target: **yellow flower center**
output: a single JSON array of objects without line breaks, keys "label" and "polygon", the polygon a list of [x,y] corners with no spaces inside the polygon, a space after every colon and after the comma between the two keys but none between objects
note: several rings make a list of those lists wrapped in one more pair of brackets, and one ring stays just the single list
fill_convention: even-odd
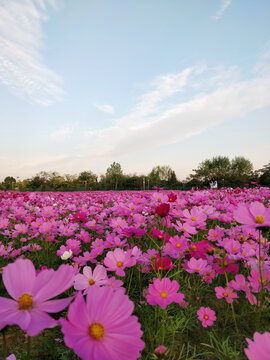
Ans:
[{"label": "yellow flower center", "polygon": [[105,329],[104,329],[103,325],[97,322],[94,322],[89,326],[88,333],[94,340],[100,340],[104,337],[105,333]]},{"label": "yellow flower center", "polygon": [[208,315],[204,315],[204,319],[207,320],[209,319],[209,316]]},{"label": "yellow flower center", "polygon": [[161,298],[165,298],[169,295],[165,292],[161,292],[160,295]]},{"label": "yellow flower center", "polygon": [[258,216],[256,216],[255,221],[255,223],[259,224],[263,224],[264,222],[264,217],[260,215]]},{"label": "yellow flower center", "polygon": [[194,269],[197,271],[201,270],[197,267]]},{"label": "yellow flower center", "polygon": [[192,245],[191,249],[193,250],[191,251],[196,251],[196,246],[194,245]]},{"label": "yellow flower center", "polygon": [[236,250],[236,248],[232,248],[232,251],[235,252]]},{"label": "yellow flower center", "polygon": [[196,218],[194,217],[191,218],[192,221],[196,221]]},{"label": "yellow flower center", "polygon": [[224,297],[227,297],[228,295],[227,291],[226,293],[225,291],[223,294]]},{"label": "yellow flower center", "polygon": [[90,286],[95,284],[95,282],[92,278],[90,279],[89,280],[89,284]]},{"label": "yellow flower center", "polygon": [[19,306],[19,310],[31,310],[33,307],[33,302],[32,295],[27,293],[24,293],[19,297],[17,301]]},{"label": "yellow flower center", "polygon": [[182,230],[185,231],[188,229],[184,227],[183,226]]},{"label": "yellow flower center", "polygon": [[120,267],[124,264],[122,263],[124,262],[118,261],[116,265],[118,266],[116,267]]},{"label": "yellow flower center", "polygon": [[176,243],[176,247],[180,248],[181,246],[181,244],[180,243]]}]

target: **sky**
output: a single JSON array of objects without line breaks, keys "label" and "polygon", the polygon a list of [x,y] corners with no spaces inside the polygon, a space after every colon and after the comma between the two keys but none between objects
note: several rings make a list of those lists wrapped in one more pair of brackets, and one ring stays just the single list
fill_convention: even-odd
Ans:
[{"label": "sky", "polygon": [[89,169],[100,176],[114,161],[120,163],[125,174],[148,174],[155,165],[169,165],[176,173],[178,179],[183,180],[204,160],[220,155],[229,157],[244,156],[252,162],[255,170],[270,162],[270,21],[270,0],[27,0],[0,0],[0,182],[7,176],[23,179],[31,177],[40,171],[56,171],[62,174],[78,174]]}]

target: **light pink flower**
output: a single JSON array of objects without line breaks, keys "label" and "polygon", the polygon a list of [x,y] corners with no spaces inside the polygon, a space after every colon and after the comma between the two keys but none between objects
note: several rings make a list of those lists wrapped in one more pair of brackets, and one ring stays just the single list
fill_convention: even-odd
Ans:
[{"label": "light pink flower", "polygon": [[86,266],[83,269],[83,274],[79,274],[74,277],[74,288],[77,290],[85,290],[84,294],[88,292],[91,286],[96,285],[101,286],[107,284],[108,280],[107,276],[107,272],[105,268],[101,265],[97,265],[93,272],[90,267]]},{"label": "light pink flower", "polygon": [[77,295],[75,300],[70,306],[68,312],[68,321],[62,318],[60,320],[65,343],[68,347],[72,348],[77,355],[84,360],[137,360],[140,356],[140,352],[144,347],[144,343],[141,339],[142,333],[137,317],[131,315],[135,306],[124,293],[120,291],[115,292],[109,287],[100,287],[94,286],[88,291],[86,303],[80,291]]},{"label": "light pink flower", "polygon": [[270,226],[270,208],[266,208],[263,204],[257,201],[254,202],[250,204],[243,204],[239,205],[237,209],[235,210],[233,214],[236,221],[240,223],[245,225],[257,227],[264,226]]},{"label": "light pink flower", "polygon": [[104,260],[104,265],[111,271],[115,271],[117,276],[125,276],[124,268],[129,267],[135,265],[136,261],[134,257],[131,257],[131,252],[129,251],[125,252],[125,251],[119,248],[117,248],[113,251],[108,252]]},{"label": "light pink flower", "polygon": [[72,286],[73,278],[73,268],[68,265],[61,265],[57,271],[50,269],[43,270],[36,275],[36,271],[31,261],[27,259],[17,259],[14,263],[8,264],[3,270],[3,282],[9,295],[14,299],[0,297],[0,314],[1,322],[0,329],[7,325],[17,325],[27,332],[27,335],[34,336],[44,329],[53,327],[57,325],[57,321],[49,316],[47,312],[52,313],[56,313],[63,310],[71,301],[73,297],[54,300],[48,300],[60,294]]},{"label": "light pink flower", "polygon": [[151,305],[159,305],[163,309],[165,309],[167,305],[171,304],[173,302],[182,303],[185,295],[181,293],[177,293],[179,286],[178,282],[175,280],[172,281],[168,278],[164,278],[160,279],[154,278],[153,280],[153,284],[150,284],[148,290],[148,295],[146,295],[147,302]]},{"label": "light pink flower", "polygon": [[212,326],[215,320],[216,320],[215,311],[212,310],[208,307],[201,307],[197,312],[198,318],[202,323],[202,325],[203,327]]},{"label": "light pink flower", "polygon": [[249,360],[269,360],[270,348],[270,332],[265,332],[263,335],[258,332],[254,333],[254,341],[250,340],[251,339],[245,338],[248,343],[248,348],[244,349],[246,355]]}]

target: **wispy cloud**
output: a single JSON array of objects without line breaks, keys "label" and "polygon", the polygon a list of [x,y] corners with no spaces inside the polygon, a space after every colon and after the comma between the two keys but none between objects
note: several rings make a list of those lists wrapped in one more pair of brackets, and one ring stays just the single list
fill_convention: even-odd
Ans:
[{"label": "wispy cloud", "polygon": [[52,0],[1,0],[0,5],[0,82],[10,89],[13,93],[27,98],[32,101],[42,105],[48,105],[57,100],[63,98],[64,92],[61,86],[61,77],[47,67],[43,60],[41,52],[44,38],[41,23],[48,20],[48,15],[47,6],[49,5],[56,9],[56,1]]},{"label": "wispy cloud", "polygon": [[70,125],[63,125],[54,131],[49,135],[51,139],[55,140],[64,139],[70,138],[74,131],[74,127]]},{"label": "wispy cloud", "polygon": [[219,20],[222,16],[225,11],[230,5],[232,1],[233,0],[222,0],[221,6],[220,7],[217,12],[215,16],[212,17],[216,20]]},{"label": "wispy cloud", "polygon": [[84,135],[91,136],[89,148],[92,154],[99,154],[99,156],[119,156],[143,149],[148,149],[178,142],[185,138],[193,136],[221,123],[241,117],[254,110],[270,106],[270,68],[264,65],[263,72],[255,70],[247,79],[241,79],[241,70],[234,66],[232,67],[218,66],[214,68],[195,66],[176,74],[171,74],[157,78],[153,83],[153,89],[141,96],[137,104],[126,116],[116,119],[113,126],[100,130],[91,130]]},{"label": "wispy cloud", "polygon": [[106,113],[110,114],[114,114],[115,111],[113,106],[107,104],[103,105],[99,105],[95,104],[93,105],[99,110]]}]

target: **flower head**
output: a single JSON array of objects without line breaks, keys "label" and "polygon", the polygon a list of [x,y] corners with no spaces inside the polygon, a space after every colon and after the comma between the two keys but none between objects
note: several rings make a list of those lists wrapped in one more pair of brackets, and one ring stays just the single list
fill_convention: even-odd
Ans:
[{"label": "flower head", "polygon": [[202,322],[202,326],[205,327],[212,326],[215,320],[216,320],[215,311],[212,310],[208,307],[202,307],[197,311],[198,319]]},{"label": "flower head", "polygon": [[164,278],[160,279],[154,278],[153,284],[150,284],[148,290],[148,295],[146,295],[147,302],[151,305],[158,305],[163,309],[165,309],[167,305],[171,304],[173,302],[179,303],[179,304],[183,302],[184,296],[185,295],[181,293],[177,293],[178,289],[179,289],[179,285],[176,280],[171,281],[169,278]]},{"label": "flower head", "polygon": [[34,336],[44,329],[53,327],[57,325],[57,321],[49,316],[47,312],[52,313],[56,313],[63,310],[71,301],[73,297],[54,300],[48,300],[60,294],[72,286],[73,278],[73,268],[68,265],[61,265],[57,271],[51,269],[47,269],[40,271],[37,276],[33,263],[27,259],[17,259],[14,263],[8,264],[3,270],[3,281],[7,291],[13,299],[0,297],[0,308],[1,328],[7,325],[17,325],[27,332],[29,336]]},{"label": "flower head", "polygon": [[144,344],[141,339],[142,333],[140,326],[136,317],[131,315],[135,306],[124,293],[120,291],[115,292],[109,287],[100,287],[94,286],[88,291],[86,303],[80,291],[77,295],[75,300],[70,306],[68,312],[68,321],[62,318],[60,320],[62,327],[62,331],[64,334],[64,340],[67,346],[73,349],[76,354],[84,360],[102,360],[127,360],[125,359],[135,360],[140,357],[140,351],[144,348]]},{"label": "flower head", "polygon": [[244,349],[246,355],[249,360],[267,360],[269,359],[270,349],[270,332],[266,332],[263,334],[256,332],[254,335],[254,341],[251,340],[247,338],[248,346],[249,347]]}]

